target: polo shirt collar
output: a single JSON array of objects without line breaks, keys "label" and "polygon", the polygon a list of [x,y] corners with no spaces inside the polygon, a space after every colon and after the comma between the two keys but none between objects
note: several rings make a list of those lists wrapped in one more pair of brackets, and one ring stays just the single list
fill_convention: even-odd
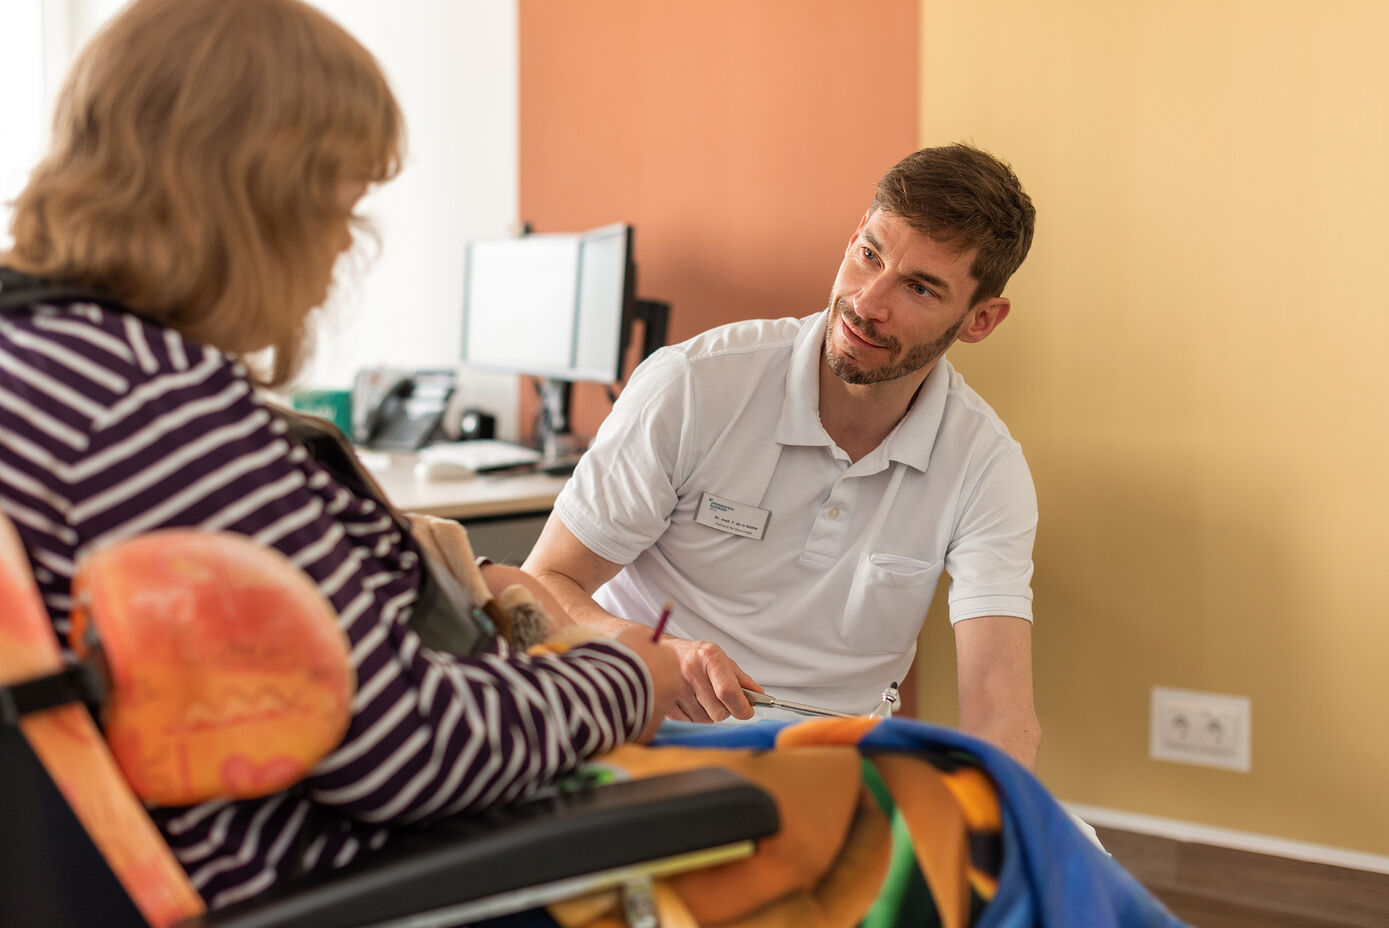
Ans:
[{"label": "polo shirt collar", "polygon": [[[832,443],[818,418],[818,382],[828,309],[806,320],[793,343],[782,410],[775,437],[779,444],[832,447]],[[947,359],[942,358],[926,378],[905,415],[883,443],[870,457],[880,454],[924,472],[927,468],[936,437],[943,418],[952,368]]]}]

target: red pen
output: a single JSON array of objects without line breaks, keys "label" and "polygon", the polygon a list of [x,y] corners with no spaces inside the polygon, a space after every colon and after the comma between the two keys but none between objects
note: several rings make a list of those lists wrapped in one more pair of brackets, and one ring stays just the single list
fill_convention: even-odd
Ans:
[{"label": "red pen", "polygon": [[653,643],[659,642],[661,635],[673,609],[673,601],[667,601],[664,606],[655,627],[652,639]]}]

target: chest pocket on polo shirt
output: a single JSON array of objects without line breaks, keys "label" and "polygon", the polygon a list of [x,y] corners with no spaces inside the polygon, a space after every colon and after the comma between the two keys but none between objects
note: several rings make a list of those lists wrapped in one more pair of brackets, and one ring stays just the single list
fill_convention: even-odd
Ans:
[{"label": "chest pocket on polo shirt", "polygon": [[852,650],[859,653],[902,653],[909,649],[916,638],[943,570],[944,559],[928,562],[893,554],[872,554],[858,565],[850,590],[841,627],[841,635]]}]

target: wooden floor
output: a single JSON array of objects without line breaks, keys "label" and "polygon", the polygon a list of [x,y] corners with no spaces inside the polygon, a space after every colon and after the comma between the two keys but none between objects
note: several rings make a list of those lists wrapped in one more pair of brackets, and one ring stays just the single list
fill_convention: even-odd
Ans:
[{"label": "wooden floor", "polygon": [[1326,920],[1309,916],[1279,912],[1255,906],[1215,900],[1196,895],[1185,894],[1175,891],[1167,891],[1157,895],[1178,918],[1197,928],[1344,928],[1352,923]]},{"label": "wooden floor", "polygon": [[1389,875],[1178,841],[1100,827],[1097,831],[1106,849],[1177,916],[1196,928],[1389,928]]}]

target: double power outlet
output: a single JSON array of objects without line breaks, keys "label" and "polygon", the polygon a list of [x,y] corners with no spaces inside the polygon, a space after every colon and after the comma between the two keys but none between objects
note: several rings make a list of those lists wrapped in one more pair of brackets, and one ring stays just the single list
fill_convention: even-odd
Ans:
[{"label": "double power outlet", "polygon": [[1250,771],[1250,700],[1245,697],[1153,686],[1151,704],[1150,755],[1155,759],[1208,766],[1245,772]]}]

